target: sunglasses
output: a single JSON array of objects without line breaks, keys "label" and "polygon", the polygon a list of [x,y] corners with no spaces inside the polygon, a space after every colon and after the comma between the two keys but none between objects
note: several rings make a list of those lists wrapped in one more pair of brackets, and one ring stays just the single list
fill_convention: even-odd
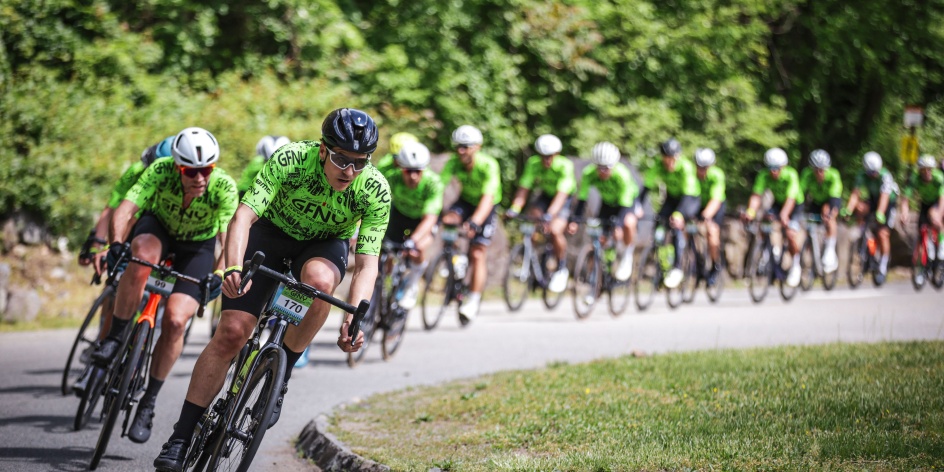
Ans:
[{"label": "sunglasses", "polygon": [[178,166],[181,173],[185,176],[189,178],[194,178],[198,175],[202,175],[204,178],[208,178],[215,168],[215,164],[211,164],[211,165],[207,167],[195,168],[196,167]]},{"label": "sunglasses", "polygon": [[403,168],[405,169],[401,169],[405,172],[412,175],[415,174],[421,174],[423,171],[423,169],[411,169]]},{"label": "sunglasses", "polygon": [[342,170],[344,170],[353,165],[353,170],[356,172],[362,171],[370,161],[370,155],[368,154],[366,158],[352,158],[333,151],[325,145],[324,148],[327,152],[330,160],[335,166]]},{"label": "sunglasses", "polygon": [[458,150],[463,150],[467,149],[471,147],[471,145],[467,145],[461,144],[459,145],[457,145],[456,148]]}]

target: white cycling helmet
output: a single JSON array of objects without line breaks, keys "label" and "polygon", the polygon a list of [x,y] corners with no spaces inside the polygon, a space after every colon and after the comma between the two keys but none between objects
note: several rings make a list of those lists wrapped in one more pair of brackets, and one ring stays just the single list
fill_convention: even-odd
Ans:
[{"label": "white cycling helmet", "polygon": [[430,153],[427,147],[421,143],[417,142],[408,142],[403,143],[395,159],[398,166],[403,169],[425,169],[430,162]]},{"label": "white cycling helmet", "polygon": [[831,165],[831,159],[829,154],[824,150],[820,149],[816,149],[810,153],[809,158],[809,162],[812,167],[822,169],[828,169]]},{"label": "white cycling helmet", "polygon": [[535,151],[542,156],[551,156],[560,153],[562,149],[562,143],[559,138],[551,134],[544,134],[537,138],[534,145]]},{"label": "white cycling helmet", "polygon": [[919,157],[917,161],[917,168],[935,168],[937,165],[935,157],[928,154],[926,154]]},{"label": "white cycling helmet", "polygon": [[182,166],[193,167],[197,168],[210,166],[218,161],[220,152],[219,146],[215,137],[208,131],[202,128],[196,127],[189,127],[178,133],[173,142],[171,150],[175,163]]},{"label": "white cycling helmet", "polygon": [[602,142],[595,144],[591,151],[591,161],[599,167],[610,168],[614,166],[619,160],[621,156],[619,149],[613,144],[609,142]]},{"label": "white cycling helmet", "polygon": [[866,172],[873,173],[877,173],[882,169],[883,165],[882,158],[877,152],[871,151],[866,153],[863,157],[863,166]]},{"label": "white cycling helmet", "polygon": [[716,160],[716,156],[714,151],[709,148],[697,148],[694,155],[696,164],[699,167],[708,167],[714,164]]},{"label": "white cycling helmet", "polygon": [[780,169],[788,164],[788,157],[785,151],[780,148],[772,148],[765,152],[764,161],[765,166],[771,169]]},{"label": "white cycling helmet", "polygon": [[451,137],[453,144],[458,145],[466,145],[466,146],[478,144],[482,144],[483,140],[483,135],[479,129],[470,125],[462,125],[453,132]]},{"label": "white cycling helmet", "polygon": [[256,150],[257,155],[262,156],[266,161],[270,158],[278,148],[290,142],[289,138],[282,136],[265,136],[257,143]]}]

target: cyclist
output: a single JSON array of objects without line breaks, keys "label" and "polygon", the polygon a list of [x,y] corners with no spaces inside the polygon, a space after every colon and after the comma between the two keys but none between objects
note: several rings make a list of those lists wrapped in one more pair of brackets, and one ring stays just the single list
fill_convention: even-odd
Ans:
[{"label": "cyclist", "polygon": [[133,163],[121,176],[115,184],[111,192],[110,197],[105,207],[100,214],[93,230],[84,245],[79,258],[79,264],[85,266],[95,262],[93,268],[99,269],[101,261],[105,254],[101,252],[101,247],[107,243],[108,229],[114,212],[132,186],[136,183],[147,167],[157,158],[171,156],[170,149],[174,136],[170,136],[159,142],[144,149],[139,160]]},{"label": "cyclist", "polygon": [[[896,201],[899,193],[899,188],[890,171],[883,167],[882,157],[872,150],[863,155],[863,170],[858,173],[846,207],[841,210],[841,216],[855,215],[860,219],[871,213],[874,217],[879,226],[878,231],[879,246],[882,254],[879,265],[879,273],[875,282],[880,285],[886,280],[890,249],[890,228],[895,225],[897,217]],[[866,193],[866,200],[862,200],[863,189]]]},{"label": "cyclist", "polygon": [[[292,258],[292,274],[301,281],[327,294],[333,293],[345,274],[348,242],[359,220],[361,224],[348,299],[353,302],[371,297],[378,270],[378,256],[390,209],[390,192],[386,180],[370,162],[370,155],[377,147],[378,135],[374,120],[364,111],[342,107],[329,113],[323,122],[321,141],[304,140],[283,146],[265,164],[236,211],[228,229],[224,256],[228,267],[224,273],[222,316],[218,330],[199,357],[193,371],[188,392],[173,432],[154,462],[157,471],[181,471],[195,426],[223,385],[229,364],[250,337],[277,282],[261,275],[249,281],[243,293],[238,293],[243,261],[259,250],[265,251],[267,267],[279,268],[284,258]],[[283,346],[287,358],[285,379],[269,428],[278,420],[294,364],[325,322],[331,305],[316,298],[299,325],[288,327]],[[344,352],[354,352],[363,345],[362,332],[354,341],[346,334],[353,315],[348,314],[342,324],[337,344]]]},{"label": "cyclist", "polygon": [[788,165],[788,156],[782,148],[771,148],[765,152],[764,163],[769,172],[758,174],[754,184],[752,194],[749,200],[748,207],[742,217],[745,221],[753,219],[761,204],[761,197],[768,188],[772,193],[774,202],[769,212],[778,216],[786,240],[788,244],[788,251],[792,258],[792,264],[788,273],[786,282],[788,286],[795,287],[799,285],[802,276],[799,252],[800,247],[798,241],[801,213],[800,206],[805,201],[800,188],[799,176],[796,170]]},{"label": "cyclist", "polygon": [[[660,184],[665,186],[666,196],[657,218],[668,223],[673,232],[673,244],[676,255],[681,255],[685,242],[682,232],[686,219],[696,218],[701,205],[701,189],[694,164],[689,160],[681,157],[682,148],[680,143],[673,137],[664,142],[660,143],[661,163],[650,168],[645,175],[644,186],[641,192],[640,201],[644,200],[649,191],[657,189]],[[664,279],[665,287],[675,288],[682,282],[684,275],[680,267],[682,257],[675,257],[673,266]]]},{"label": "cyclist", "polygon": [[240,178],[237,183],[237,192],[241,198],[253,183],[257,174],[264,164],[278,148],[290,142],[290,139],[284,136],[267,135],[260,139],[256,147],[256,154],[249,162],[243,171]]},{"label": "cyclist", "polygon": [[831,165],[830,155],[822,149],[816,149],[809,154],[809,166],[802,171],[800,177],[800,185],[803,196],[810,199],[806,203],[806,211],[812,213],[820,213],[826,229],[825,249],[823,255],[823,268],[826,273],[831,273],[838,269],[838,258],[836,250],[836,221],[839,209],[842,205],[842,195],[843,187],[839,171]]},{"label": "cyclist", "polygon": [[[108,266],[113,267],[121,253],[124,241],[129,241],[134,256],[157,264],[171,253],[175,254],[174,269],[189,276],[202,278],[214,270],[216,235],[225,229],[236,208],[237,198],[234,181],[221,169],[215,168],[221,152],[214,136],[202,128],[191,127],[183,130],[175,138],[171,147],[173,158],[161,158],[151,164],[115,211],[110,230],[111,242],[108,252]],[[191,283],[177,283],[168,299],[162,320],[160,336],[154,345],[149,381],[128,433],[132,441],[142,443],[149,440],[157,395],[183,347],[183,337],[187,321],[195,312],[201,299],[201,288]],[[91,357],[101,365],[107,365],[116,354],[123,334],[141,299],[151,269],[137,264],[129,264],[119,282],[112,324],[109,333]],[[211,278],[211,289],[218,292],[223,281],[218,273]],[[137,218],[140,209],[144,212]]]},{"label": "cyclist", "polygon": [[443,215],[442,222],[447,225],[456,225],[463,224],[468,231],[471,242],[471,287],[469,295],[463,299],[459,309],[459,318],[462,325],[467,325],[478,313],[487,274],[486,251],[496,228],[496,209],[501,200],[502,195],[499,164],[496,159],[480,151],[483,141],[483,135],[479,129],[470,125],[461,125],[452,134],[451,139],[456,148],[456,153],[452,155],[446,163],[441,173],[441,181],[445,187],[454,178],[460,183],[461,189],[459,198]]},{"label": "cyclist", "polygon": [[701,208],[699,216],[704,222],[706,228],[708,252],[712,262],[712,267],[707,278],[707,285],[714,286],[717,282],[722,267],[721,252],[721,233],[726,205],[726,179],[723,170],[715,165],[716,155],[712,149],[706,148],[698,148],[695,152],[696,173],[701,189]]},{"label": "cyclist", "polygon": [[384,238],[411,246],[410,257],[413,263],[413,268],[407,278],[408,288],[399,302],[400,306],[408,310],[415,306],[418,290],[418,280],[425,270],[427,263],[428,250],[433,239],[433,232],[443,205],[443,186],[438,175],[427,169],[430,161],[430,152],[426,146],[418,142],[407,142],[402,145],[396,157],[396,165],[388,170],[385,176],[390,187],[392,202],[389,224]]},{"label": "cyclist", "polygon": [[396,167],[397,163],[396,157],[397,157],[402,147],[407,143],[418,142],[418,138],[412,134],[405,132],[394,133],[390,138],[389,153],[380,158],[374,166],[386,176],[388,171]]},{"label": "cyclist", "polygon": [[[519,187],[506,216],[512,219],[521,212],[529,193],[533,189],[539,189],[530,197],[529,212],[533,218],[541,218],[548,223],[555,255],[558,261],[566,261],[566,239],[564,233],[567,226],[571,198],[576,186],[573,163],[567,158],[561,155],[562,144],[559,138],[549,133],[538,137],[534,145],[535,151],[539,154],[528,158],[519,181]],[[566,264],[560,264],[558,269],[551,277],[547,289],[557,293],[562,292],[566,287],[569,274]]]},{"label": "cyclist", "polygon": [[614,236],[617,242],[618,249],[621,253],[614,276],[621,281],[629,280],[632,274],[633,264],[634,243],[637,230],[638,217],[642,212],[635,204],[639,191],[638,187],[628,168],[619,161],[621,156],[617,146],[608,142],[599,142],[591,150],[591,164],[586,166],[582,173],[576,208],[568,223],[568,233],[573,234],[578,230],[578,218],[584,214],[587,199],[591,188],[596,188],[601,197],[601,203],[597,217],[604,221],[614,216],[623,223],[614,229]]},{"label": "cyclist", "polygon": [[929,224],[938,231],[937,253],[929,255],[939,260],[944,260],[944,211],[944,172],[937,167],[936,159],[930,155],[923,155],[917,161],[917,170],[911,174],[903,192],[903,196],[900,206],[901,220],[905,225],[909,220],[909,201],[913,196],[920,201],[920,205],[918,226]]}]

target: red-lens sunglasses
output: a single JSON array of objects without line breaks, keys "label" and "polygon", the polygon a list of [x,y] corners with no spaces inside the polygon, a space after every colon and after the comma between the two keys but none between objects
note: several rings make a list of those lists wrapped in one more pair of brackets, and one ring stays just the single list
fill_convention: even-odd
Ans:
[{"label": "red-lens sunglasses", "polygon": [[180,172],[187,177],[194,178],[198,175],[202,175],[204,178],[208,178],[214,169],[216,164],[211,164],[210,166],[206,167],[197,168],[193,167],[179,166]]}]

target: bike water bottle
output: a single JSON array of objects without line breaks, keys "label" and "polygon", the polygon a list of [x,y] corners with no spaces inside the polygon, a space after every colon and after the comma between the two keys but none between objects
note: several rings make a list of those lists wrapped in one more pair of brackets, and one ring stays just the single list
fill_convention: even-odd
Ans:
[{"label": "bike water bottle", "polygon": [[874,256],[876,251],[876,244],[875,239],[870,237],[867,241],[867,245],[868,251],[870,256]]},{"label": "bike water bottle", "polygon": [[674,260],[675,252],[674,254],[675,248],[670,245],[668,246],[660,246],[658,250],[658,254],[661,265],[664,271],[668,271],[672,266]]},{"label": "bike water bottle", "polygon": [[468,259],[466,255],[462,254],[457,254],[453,256],[453,263],[455,274],[457,279],[464,279],[468,265]]}]

